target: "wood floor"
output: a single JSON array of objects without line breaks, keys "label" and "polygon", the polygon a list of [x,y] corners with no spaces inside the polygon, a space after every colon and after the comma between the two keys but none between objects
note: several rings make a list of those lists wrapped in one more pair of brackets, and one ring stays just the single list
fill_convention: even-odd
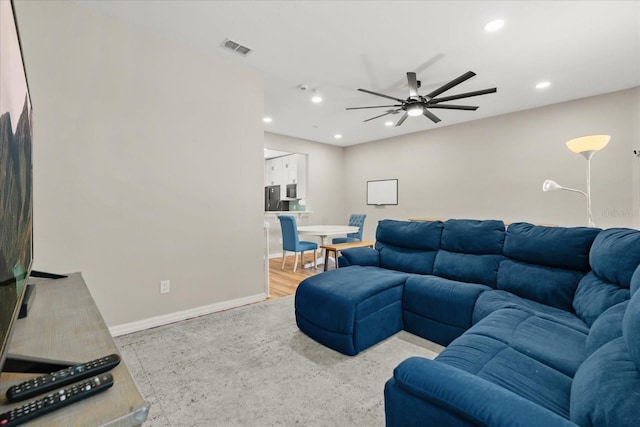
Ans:
[{"label": "wood floor", "polygon": [[[281,270],[282,262],[282,257],[273,258],[269,260],[270,294],[270,299],[275,299],[294,294],[299,283],[306,278],[323,272],[322,266],[316,270],[312,267],[308,268],[301,267],[300,263],[295,273],[293,271],[294,256],[286,256],[285,269]],[[312,262],[311,253],[306,253],[304,262]]]}]

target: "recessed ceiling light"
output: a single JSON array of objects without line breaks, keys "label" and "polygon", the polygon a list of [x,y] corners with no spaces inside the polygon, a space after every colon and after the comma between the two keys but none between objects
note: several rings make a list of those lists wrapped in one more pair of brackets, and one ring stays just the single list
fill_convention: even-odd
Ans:
[{"label": "recessed ceiling light", "polygon": [[336,139],[341,139],[342,137],[342,135],[340,134],[335,134],[334,137]]},{"label": "recessed ceiling light", "polygon": [[484,25],[484,30],[490,32],[498,31],[500,29],[504,26],[504,20],[500,19],[495,19],[490,21]]},{"label": "recessed ceiling light", "polygon": [[312,94],[312,96],[311,101],[314,103],[318,103],[322,102],[323,99],[321,94],[318,92],[314,90]]},{"label": "recessed ceiling light", "polygon": [[273,121],[271,117],[266,116],[263,118],[263,122],[266,123],[271,123]]},{"label": "recessed ceiling light", "polygon": [[535,85],[536,89],[544,89],[549,87],[550,86],[550,82],[548,81],[543,81]]},{"label": "recessed ceiling light", "polygon": [[393,125],[393,122],[391,121],[386,121],[385,124],[385,126],[389,127]]}]

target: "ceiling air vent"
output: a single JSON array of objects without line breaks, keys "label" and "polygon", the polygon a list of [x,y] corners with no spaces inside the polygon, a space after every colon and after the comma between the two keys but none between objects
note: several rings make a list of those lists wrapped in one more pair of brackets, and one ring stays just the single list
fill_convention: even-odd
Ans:
[{"label": "ceiling air vent", "polygon": [[225,39],[222,44],[222,48],[223,47],[230,50],[243,56],[245,56],[251,52],[251,49],[238,43],[228,39]]}]

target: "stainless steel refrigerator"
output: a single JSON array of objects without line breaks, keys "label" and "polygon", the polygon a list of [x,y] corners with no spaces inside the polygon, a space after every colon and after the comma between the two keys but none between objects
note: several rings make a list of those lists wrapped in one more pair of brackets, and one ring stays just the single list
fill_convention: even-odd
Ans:
[{"label": "stainless steel refrigerator", "polygon": [[265,186],[265,211],[276,211],[280,210],[280,185],[274,185],[270,186]]}]

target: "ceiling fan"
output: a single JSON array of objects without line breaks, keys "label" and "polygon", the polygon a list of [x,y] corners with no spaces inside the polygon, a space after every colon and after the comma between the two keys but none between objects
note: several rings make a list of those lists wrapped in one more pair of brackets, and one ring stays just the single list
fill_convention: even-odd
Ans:
[{"label": "ceiling fan", "polygon": [[364,89],[358,89],[359,91],[386,98],[391,99],[398,102],[400,104],[375,106],[345,108],[349,110],[376,108],[380,108],[399,107],[395,109],[388,110],[383,114],[364,120],[366,122],[391,114],[396,114],[403,110],[404,113],[395,126],[399,126],[405,121],[408,116],[416,116],[423,115],[436,123],[442,121],[429,110],[434,109],[469,110],[474,111],[479,107],[464,105],[440,104],[443,102],[482,95],[497,92],[496,88],[487,89],[459,94],[439,98],[435,98],[439,95],[476,75],[473,71],[469,71],[455,79],[424,96],[418,95],[418,89],[421,85],[421,82],[417,80],[415,72],[407,72],[407,77],[409,89],[409,97],[405,100]]}]

